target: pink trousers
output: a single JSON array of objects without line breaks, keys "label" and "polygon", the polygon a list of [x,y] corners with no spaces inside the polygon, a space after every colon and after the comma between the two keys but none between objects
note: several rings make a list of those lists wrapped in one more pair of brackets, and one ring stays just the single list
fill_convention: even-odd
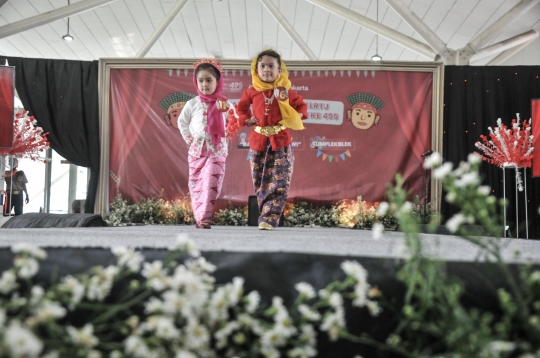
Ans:
[{"label": "pink trousers", "polygon": [[193,212],[196,221],[199,226],[204,223],[211,224],[214,204],[221,191],[225,170],[225,165],[226,155],[221,155],[214,157],[210,157],[212,154],[207,151],[206,147],[202,149],[200,158],[188,156],[189,170],[189,187]]}]

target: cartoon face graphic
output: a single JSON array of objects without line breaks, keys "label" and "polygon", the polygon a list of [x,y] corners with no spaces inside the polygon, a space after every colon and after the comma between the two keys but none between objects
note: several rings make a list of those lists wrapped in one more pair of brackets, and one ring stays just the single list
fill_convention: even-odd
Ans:
[{"label": "cartoon face graphic", "polygon": [[176,129],[178,129],[178,117],[180,116],[181,112],[187,101],[197,96],[187,92],[174,92],[163,98],[159,105],[161,107],[167,112],[163,117],[167,125],[171,126]]},{"label": "cartoon face graphic", "polygon": [[346,96],[352,108],[347,111],[348,120],[352,123],[353,126],[361,130],[366,130],[378,125],[381,118],[379,112],[386,104],[378,97],[370,93],[359,92]]},{"label": "cartoon face graphic", "polygon": [[179,102],[181,103],[177,103],[177,105],[175,109],[173,109],[168,113],[163,116],[165,120],[168,125],[172,125],[174,128],[178,129],[178,118],[186,102]]},{"label": "cartoon face graphic", "polygon": [[357,128],[362,130],[366,130],[370,128],[374,125],[377,125],[380,119],[380,115],[378,115],[376,109],[372,108],[353,107],[353,109],[347,111],[348,120],[352,122],[353,126]]}]

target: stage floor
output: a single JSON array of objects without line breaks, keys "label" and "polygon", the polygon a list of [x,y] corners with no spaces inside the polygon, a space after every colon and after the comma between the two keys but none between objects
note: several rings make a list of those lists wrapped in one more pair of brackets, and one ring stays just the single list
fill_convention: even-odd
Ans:
[{"label": "stage floor", "polygon": [[[180,225],[176,226],[143,225],[139,226],[117,227],[55,228],[37,229],[33,228],[13,229],[0,229],[0,247],[6,247],[19,242],[28,242],[44,247],[102,247],[125,246],[143,248],[168,248],[173,246],[178,234],[187,234],[197,245],[201,251],[251,252],[283,252],[317,254],[360,257],[398,258],[407,257],[404,242],[404,234],[400,232],[386,231],[381,239],[374,240],[371,231],[335,228],[301,228],[281,227],[272,231],[261,231],[254,227],[212,226],[211,230],[197,229],[193,226]],[[457,236],[421,234],[425,247],[432,256],[449,261],[474,261],[478,253],[478,248]],[[505,247],[503,251],[505,260],[509,262],[524,261],[540,263],[540,240],[504,239]],[[515,260],[515,250],[521,251],[521,259]]]}]

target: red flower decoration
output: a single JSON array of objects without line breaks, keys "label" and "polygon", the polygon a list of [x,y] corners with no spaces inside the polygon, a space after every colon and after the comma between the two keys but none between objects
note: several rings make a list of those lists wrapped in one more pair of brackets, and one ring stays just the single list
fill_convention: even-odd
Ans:
[{"label": "red flower decoration", "polygon": [[28,116],[27,111],[25,109],[22,114],[17,112],[14,124],[14,141],[12,149],[0,149],[0,155],[2,156],[9,155],[20,158],[27,158],[39,161],[46,162],[47,158],[44,156],[40,156],[40,153],[45,152],[49,146],[49,142],[47,140],[47,133],[43,133],[43,129],[35,125],[36,122],[33,116]]},{"label": "red flower decoration", "polygon": [[529,123],[525,119],[522,123],[522,128],[519,126],[519,114],[516,119],[512,119],[512,126],[509,130],[498,118],[497,125],[494,130],[489,126],[490,133],[489,138],[481,134],[482,142],[476,142],[475,146],[484,152],[484,155],[480,154],[482,159],[501,168],[507,166],[513,166],[518,168],[525,167],[531,167],[534,156],[532,153],[534,148],[532,147],[533,135],[531,135],[531,128]]}]

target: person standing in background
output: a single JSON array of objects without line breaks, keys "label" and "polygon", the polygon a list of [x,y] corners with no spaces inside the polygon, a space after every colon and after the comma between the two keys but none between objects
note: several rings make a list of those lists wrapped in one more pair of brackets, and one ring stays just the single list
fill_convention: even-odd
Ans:
[{"label": "person standing in background", "polygon": [[[3,213],[4,216],[10,216],[13,208],[14,208],[15,216],[23,214],[23,209],[24,203],[29,204],[29,198],[26,186],[28,182],[27,178],[24,172],[17,169],[18,165],[18,159],[13,158],[8,162],[11,162],[11,170],[5,172],[4,178],[6,185],[6,199],[4,204]],[[23,192],[26,196],[25,200],[23,197]]]}]

